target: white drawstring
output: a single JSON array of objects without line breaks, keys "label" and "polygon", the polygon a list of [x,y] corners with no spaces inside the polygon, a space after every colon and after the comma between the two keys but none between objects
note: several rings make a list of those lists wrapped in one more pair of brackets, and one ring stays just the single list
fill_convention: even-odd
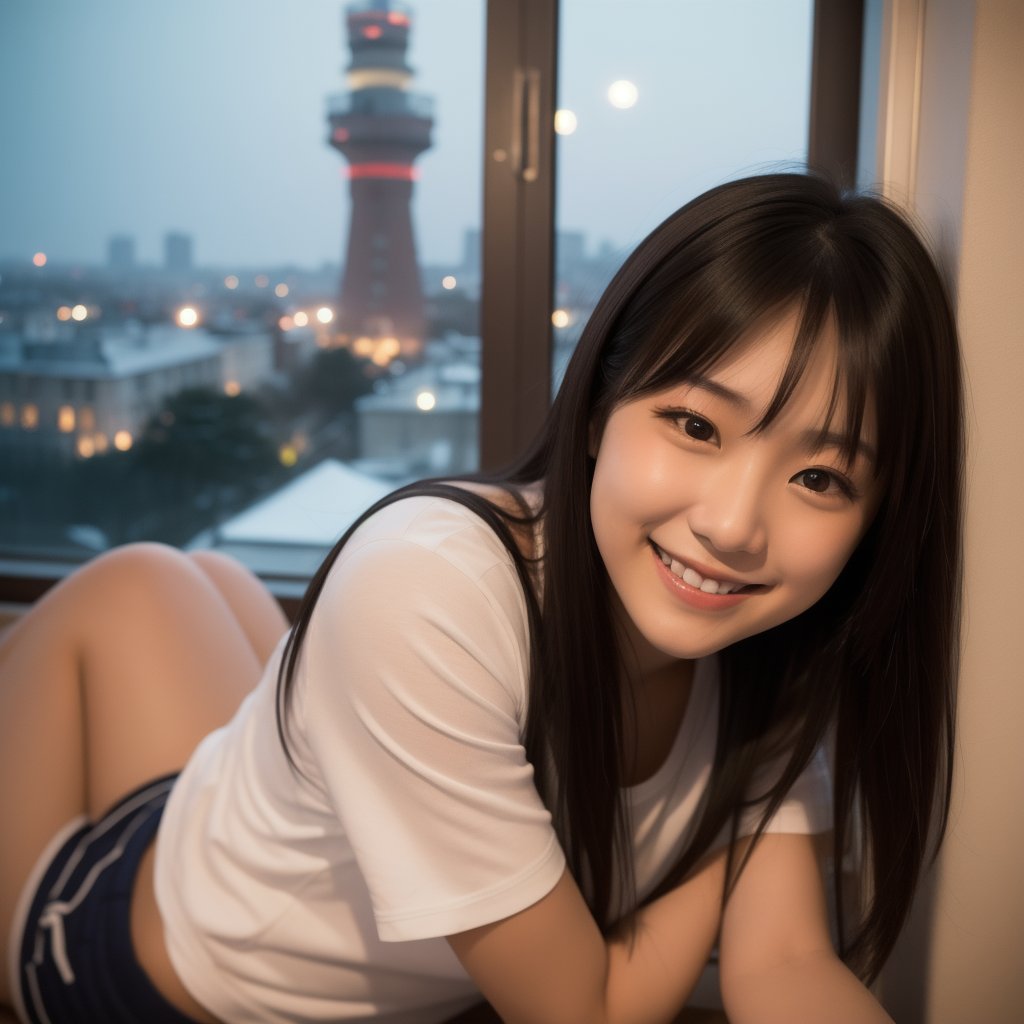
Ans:
[{"label": "white drawstring", "polygon": [[72,908],[69,904],[61,902],[52,902],[45,907],[39,919],[40,926],[48,928],[50,933],[52,955],[62,979],[66,985],[74,984],[75,976],[67,955],[64,927],[64,915]]}]

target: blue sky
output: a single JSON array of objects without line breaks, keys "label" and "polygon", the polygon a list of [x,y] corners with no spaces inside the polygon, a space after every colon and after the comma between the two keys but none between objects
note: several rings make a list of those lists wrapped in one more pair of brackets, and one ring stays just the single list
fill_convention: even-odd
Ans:
[{"label": "blue sky", "polygon": [[[27,258],[40,249],[59,261],[102,262],[112,233],[133,234],[141,261],[157,261],[165,230],[182,230],[194,235],[198,262],[225,267],[289,262],[308,267],[339,260],[349,212],[340,156],[326,145],[325,97],[345,88],[342,2],[329,0],[0,0],[0,258]],[[563,0],[559,103],[578,112],[578,131],[559,141],[558,224],[626,249],[673,208],[706,187],[744,172],[801,159],[806,142],[811,0]],[[457,261],[464,229],[480,224],[484,0],[413,0],[414,27],[410,61],[418,73],[414,88],[436,97],[435,146],[420,159],[414,221],[424,262]],[[632,110],[615,110],[606,100],[607,85],[623,77],[636,82],[640,98]]]}]

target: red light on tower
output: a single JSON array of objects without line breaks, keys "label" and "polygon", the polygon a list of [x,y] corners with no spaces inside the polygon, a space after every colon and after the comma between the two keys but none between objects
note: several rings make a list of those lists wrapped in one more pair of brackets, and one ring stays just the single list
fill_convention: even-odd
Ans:
[{"label": "red light on tower", "polygon": [[383,29],[378,25],[368,25],[362,29],[362,35],[366,38],[372,40],[379,39],[383,33]]}]

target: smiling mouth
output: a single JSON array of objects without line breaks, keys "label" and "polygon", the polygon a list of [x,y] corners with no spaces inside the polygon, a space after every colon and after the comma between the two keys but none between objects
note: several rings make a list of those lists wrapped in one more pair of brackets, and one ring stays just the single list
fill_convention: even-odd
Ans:
[{"label": "smiling mouth", "polygon": [[734,581],[720,581],[710,577],[703,576],[690,566],[673,558],[659,548],[653,541],[649,541],[654,552],[672,574],[688,585],[704,593],[722,595],[744,593],[753,593],[767,589],[764,584],[744,584]]}]

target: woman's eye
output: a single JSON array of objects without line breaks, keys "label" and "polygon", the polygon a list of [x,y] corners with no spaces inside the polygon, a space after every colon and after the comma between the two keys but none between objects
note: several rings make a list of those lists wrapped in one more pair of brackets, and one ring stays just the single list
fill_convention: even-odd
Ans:
[{"label": "woman's eye", "polygon": [[814,493],[826,494],[831,493],[852,496],[852,487],[842,478],[836,474],[820,469],[808,469],[796,475],[793,480]]},{"label": "woman's eye", "polygon": [[681,425],[684,432],[693,439],[701,441],[710,441],[716,436],[716,429],[709,421],[693,414],[686,414],[681,420]]}]

